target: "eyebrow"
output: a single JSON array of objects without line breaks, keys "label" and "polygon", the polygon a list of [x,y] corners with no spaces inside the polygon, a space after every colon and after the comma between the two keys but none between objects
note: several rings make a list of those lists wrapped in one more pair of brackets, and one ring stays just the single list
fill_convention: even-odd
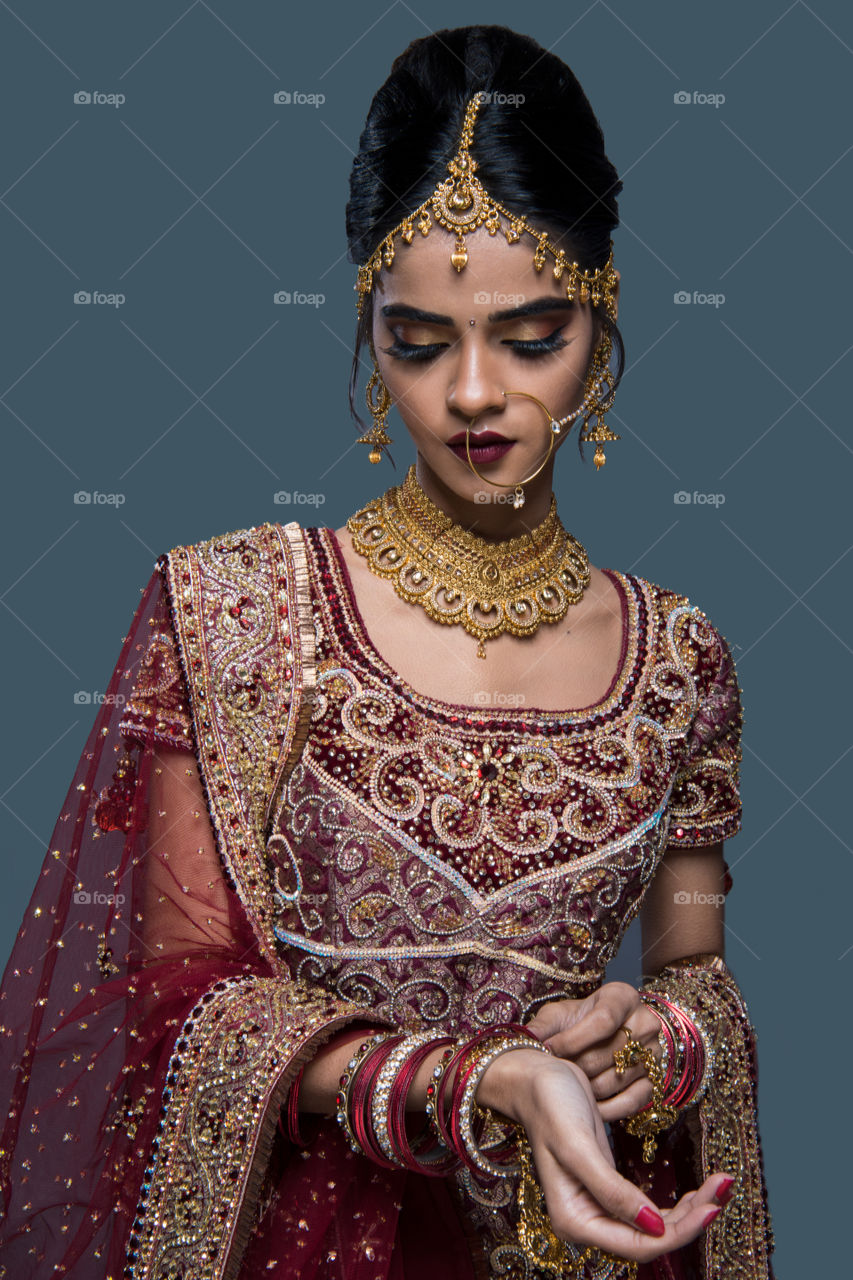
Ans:
[{"label": "eyebrow", "polygon": [[[489,313],[487,318],[490,323],[496,323],[558,310],[574,310],[576,303],[565,298],[557,298],[547,296],[534,299],[519,306]],[[452,317],[429,311],[402,303],[382,305],[381,314],[385,319],[398,318],[441,326],[451,326],[455,323]]]}]

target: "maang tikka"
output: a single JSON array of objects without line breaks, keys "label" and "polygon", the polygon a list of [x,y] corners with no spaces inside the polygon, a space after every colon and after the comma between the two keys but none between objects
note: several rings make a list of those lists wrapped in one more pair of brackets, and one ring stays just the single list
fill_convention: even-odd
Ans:
[{"label": "maang tikka", "polygon": [[[576,261],[569,262],[563,249],[552,246],[549,234],[532,228],[523,215],[514,214],[488,194],[475,174],[478,164],[470,153],[474,126],[480,108],[490,95],[481,91],[474,94],[467,104],[457,154],[447,163],[448,177],[439,183],[431,195],[386,235],[366,263],[359,267],[356,285],[358,318],[362,316],[365,298],[373,289],[374,281],[383,265],[390,266],[394,261],[397,235],[410,246],[416,229],[425,237],[435,222],[456,237],[449,261],[461,273],[470,259],[465,237],[484,225],[491,236],[501,230],[508,244],[516,243],[524,233],[537,241],[533,261],[537,273],[545,267],[546,256],[553,259],[553,275],[556,280],[565,279],[567,300],[591,301],[596,308],[603,302],[606,314],[615,322],[618,279],[614,270],[612,239],[607,263],[593,271],[582,269]],[[585,396],[580,409],[560,422],[585,414],[585,428],[579,439],[597,444],[593,462],[598,470],[606,463],[603,444],[622,438],[607,427],[603,416],[612,406],[615,394],[615,379],[608,365],[613,351],[610,333],[605,333],[596,347],[587,379]],[[374,369],[367,385],[366,401],[375,423],[357,442],[370,444],[370,462],[379,463],[382,451],[392,442],[385,425],[392,401],[382,378],[371,342]]]}]

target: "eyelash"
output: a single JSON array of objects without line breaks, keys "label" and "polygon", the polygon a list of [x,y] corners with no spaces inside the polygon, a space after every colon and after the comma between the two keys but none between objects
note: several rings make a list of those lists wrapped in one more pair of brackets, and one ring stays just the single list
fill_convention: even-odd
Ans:
[{"label": "eyelash", "polygon": [[[505,340],[505,344],[512,347],[514,353],[525,359],[538,357],[549,354],[568,345],[568,341],[560,336],[564,325],[542,339],[530,340]],[[385,353],[402,360],[425,361],[431,359],[441,351],[447,349],[447,344],[408,344],[396,337],[391,347],[380,348]]]}]

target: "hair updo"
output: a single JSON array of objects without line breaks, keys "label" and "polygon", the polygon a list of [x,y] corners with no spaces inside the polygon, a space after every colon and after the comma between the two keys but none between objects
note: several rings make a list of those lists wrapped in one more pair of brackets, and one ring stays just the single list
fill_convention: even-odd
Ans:
[{"label": "hair updo", "polygon": [[[472,154],[478,163],[477,175],[489,195],[515,213],[522,214],[586,270],[603,267],[610,253],[610,235],[619,222],[617,197],[623,185],[605,152],[602,129],[576,77],[563,61],[531,38],[500,25],[475,25],[441,30],[414,41],[394,61],[389,75],[372,100],[351,171],[346,220],[349,262],[362,266],[384,238],[408,214],[424,202],[447,175],[446,165],[456,152],[468,100],[480,89],[499,96],[481,106],[473,132]],[[367,294],[358,327],[349,390],[350,411],[362,431],[365,427],[356,409],[360,350],[372,333],[373,291]],[[624,368],[624,345],[618,328],[601,307],[593,307],[600,334],[609,331],[613,344],[613,370],[617,386]],[[518,245],[534,247],[533,239],[524,235]]]}]

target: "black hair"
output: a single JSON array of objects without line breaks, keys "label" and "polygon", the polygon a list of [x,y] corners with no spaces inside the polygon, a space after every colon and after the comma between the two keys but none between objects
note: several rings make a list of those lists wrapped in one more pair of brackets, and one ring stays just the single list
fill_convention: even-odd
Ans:
[{"label": "black hair", "polygon": [[[490,195],[514,213],[525,214],[533,227],[544,232],[585,270],[604,266],[610,253],[610,234],[619,222],[617,197],[623,185],[605,152],[602,129],[576,77],[563,61],[531,38],[500,25],[476,25],[440,30],[412,42],[393,62],[389,76],[373,97],[351,171],[346,220],[349,261],[362,266],[384,238],[408,214],[424,202],[447,173],[446,164],[456,151],[467,104],[474,92],[485,90],[493,96],[479,108],[471,152],[478,164],[477,175]],[[356,409],[361,347],[372,335],[373,291],[366,295],[358,327],[349,388],[350,410],[361,431],[366,428]],[[624,345],[618,327],[599,305],[592,309],[599,325],[596,336],[609,332],[613,345],[612,369],[617,387],[624,369]]]}]

